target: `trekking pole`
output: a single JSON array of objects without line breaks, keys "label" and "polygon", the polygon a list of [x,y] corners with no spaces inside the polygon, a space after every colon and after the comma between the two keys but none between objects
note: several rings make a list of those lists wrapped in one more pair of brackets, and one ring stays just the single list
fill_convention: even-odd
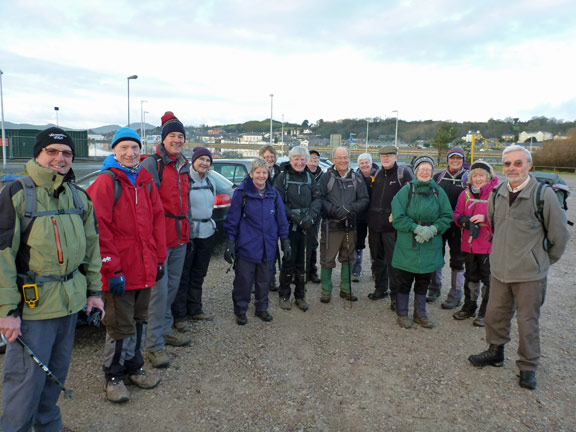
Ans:
[{"label": "trekking pole", "polygon": [[[348,258],[348,281],[350,292],[350,297],[352,297],[352,288],[351,273],[350,252],[349,227],[349,222],[348,218],[346,218],[345,223],[345,234],[346,246]],[[352,306],[353,301],[350,301],[350,309]]]},{"label": "trekking pole", "polygon": [[303,230],[304,240],[304,283],[306,284],[308,280],[308,268],[307,264],[308,260],[307,253],[307,245],[308,239],[307,230]]},{"label": "trekking pole", "polygon": [[[45,364],[39,359],[28,345],[18,336],[16,339],[24,349],[31,357],[34,361],[46,374],[61,390],[66,398],[73,399],[73,391],[65,388],[61,382]],[[4,335],[0,334],[3,340],[7,345],[8,342]]]}]

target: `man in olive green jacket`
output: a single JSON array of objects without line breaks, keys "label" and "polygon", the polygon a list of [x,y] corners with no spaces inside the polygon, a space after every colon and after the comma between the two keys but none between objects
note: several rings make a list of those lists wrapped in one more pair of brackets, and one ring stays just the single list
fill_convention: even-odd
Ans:
[{"label": "man in olive green jacket", "polygon": [[536,388],[536,372],[540,356],[539,323],[540,309],[545,300],[548,268],[561,258],[570,237],[566,217],[553,190],[545,187],[543,197],[543,222],[538,220],[534,206],[538,181],[528,174],[533,165],[530,152],[521,146],[513,145],[503,150],[503,168],[507,181],[495,190],[489,201],[488,216],[494,233],[490,264],[491,271],[490,294],[486,314],[486,339],[490,348],[479,354],[469,356],[469,361],[476,366],[502,366],[504,359],[504,345],[510,341],[511,320],[516,312],[519,338],[517,366],[520,372],[519,386],[532,390]]},{"label": "man in olive green jacket", "polygon": [[[104,309],[101,298],[100,257],[97,229],[92,203],[84,191],[69,182],[75,178],[71,167],[75,150],[73,140],[62,129],[50,128],[38,134],[33,151],[34,159],[26,163],[26,172],[34,184],[18,180],[8,183],[0,195],[0,330],[9,342],[4,363],[1,429],[5,431],[24,430],[62,430],[61,412],[56,404],[61,390],[34,362],[16,340],[19,336],[63,384],[66,378],[72,353],[77,313],[86,306],[89,314],[93,308]],[[36,206],[31,218],[24,214],[30,203],[35,201]],[[23,285],[31,285],[26,291],[26,303],[22,289]]]}]

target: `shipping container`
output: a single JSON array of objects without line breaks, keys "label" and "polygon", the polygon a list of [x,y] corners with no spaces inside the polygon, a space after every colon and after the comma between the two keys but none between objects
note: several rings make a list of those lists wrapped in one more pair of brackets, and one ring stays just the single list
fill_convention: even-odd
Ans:
[{"label": "shipping container", "polygon": [[[11,159],[16,158],[32,158],[33,154],[33,148],[36,141],[36,135],[42,130],[30,129],[5,129],[5,135],[8,141],[7,157]],[[66,133],[70,135],[74,142],[75,146],[75,158],[84,158],[88,157],[88,144],[87,131],[66,131]]]}]

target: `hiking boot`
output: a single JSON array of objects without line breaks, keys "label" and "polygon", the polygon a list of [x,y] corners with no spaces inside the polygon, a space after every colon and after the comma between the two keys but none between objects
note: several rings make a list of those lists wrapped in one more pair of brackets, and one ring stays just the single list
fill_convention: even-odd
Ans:
[{"label": "hiking boot", "polygon": [[184,333],[190,331],[190,327],[188,322],[186,321],[181,321],[177,322],[174,322],[174,324],[173,326],[176,331]]},{"label": "hiking boot", "polygon": [[427,296],[426,301],[428,303],[433,303],[441,296],[436,294],[435,294],[431,294]]},{"label": "hiking boot", "polygon": [[447,309],[449,310],[454,309],[460,306],[461,302],[461,300],[460,299],[456,300],[452,299],[448,299],[442,303],[441,306],[442,309]]},{"label": "hiking boot", "polygon": [[379,300],[387,298],[390,295],[386,292],[381,292],[376,290],[372,293],[368,294],[368,298],[372,300]]},{"label": "hiking boot", "polygon": [[313,283],[316,284],[320,283],[321,281],[320,277],[314,272],[315,273],[310,273],[308,280]]},{"label": "hiking boot", "polygon": [[477,316],[473,321],[473,325],[477,327],[484,327],[485,325],[485,318],[481,316]]},{"label": "hiking boot", "polygon": [[354,273],[352,275],[352,279],[350,279],[354,282],[360,282],[360,274]]},{"label": "hiking boot", "polygon": [[239,314],[237,315],[236,316],[236,322],[237,324],[242,326],[247,324],[248,322],[246,315],[247,314]]},{"label": "hiking boot", "polygon": [[269,322],[273,320],[272,314],[271,316],[266,309],[265,311],[255,311],[255,316],[259,318],[263,321],[265,322]]},{"label": "hiking boot", "polygon": [[182,333],[175,332],[167,334],[163,337],[166,345],[178,347],[189,345],[191,342],[191,338],[187,335]]},{"label": "hiking boot", "polygon": [[129,381],[134,384],[140,388],[145,389],[151,389],[157,386],[160,382],[160,378],[152,375],[148,375],[144,369],[140,368],[133,374],[128,376]]},{"label": "hiking boot", "polygon": [[165,368],[169,367],[170,363],[170,359],[164,348],[153,352],[147,352],[147,357],[151,364],[155,368]]},{"label": "hiking boot", "polygon": [[284,310],[291,310],[291,303],[289,297],[280,297],[279,300],[279,307]]},{"label": "hiking boot", "polygon": [[453,314],[453,318],[456,320],[464,320],[475,316],[475,308],[469,307],[465,304],[461,309]]},{"label": "hiking boot", "polygon": [[398,315],[397,318],[397,322],[400,327],[403,328],[407,329],[412,328],[412,324],[409,317],[408,316],[404,316]]},{"label": "hiking boot", "polygon": [[320,302],[325,303],[329,303],[331,300],[331,293],[327,293],[323,292],[320,297]]},{"label": "hiking boot", "polygon": [[428,317],[424,316],[425,317],[414,317],[413,320],[414,323],[419,325],[424,328],[434,328],[435,325],[433,323]]},{"label": "hiking boot", "polygon": [[214,316],[212,314],[204,313],[206,312],[201,312],[201,313],[190,316],[191,319],[195,321],[212,321],[214,320]]},{"label": "hiking boot", "polygon": [[536,376],[536,375],[535,371],[520,371],[519,380],[519,386],[530,390],[535,390],[537,385]]},{"label": "hiking boot", "polygon": [[114,377],[106,382],[105,393],[106,391],[106,399],[111,402],[118,403],[126,402],[131,398],[122,378]]},{"label": "hiking boot", "polygon": [[481,367],[489,365],[496,367],[502,367],[504,359],[504,345],[495,345],[491,344],[487,350],[483,352],[476,355],[470,355],[468,358],[469,360],[474,366]]},{"label": "hiking boot", "polygon": [[304,298],[302,299],[295,299],[295,305],[301,310],[305,312],[306,311],[309,309],[309,306],[305,299]]},{"label": "hiking boot", "polygon": [[346,292],[341,290],[340,293],[340,297],[348,301],[354,302],[358,300],[358,298],[350,293],[351,292]]}]

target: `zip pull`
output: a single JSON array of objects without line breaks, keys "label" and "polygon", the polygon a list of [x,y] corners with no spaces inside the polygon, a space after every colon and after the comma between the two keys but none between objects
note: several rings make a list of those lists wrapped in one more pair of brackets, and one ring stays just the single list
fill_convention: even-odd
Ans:
[{"label": "zip pull", "polygon": [[137,206],[138,202],[138,189],[137,187],[133,187],[135,188],[135,203]]}]

